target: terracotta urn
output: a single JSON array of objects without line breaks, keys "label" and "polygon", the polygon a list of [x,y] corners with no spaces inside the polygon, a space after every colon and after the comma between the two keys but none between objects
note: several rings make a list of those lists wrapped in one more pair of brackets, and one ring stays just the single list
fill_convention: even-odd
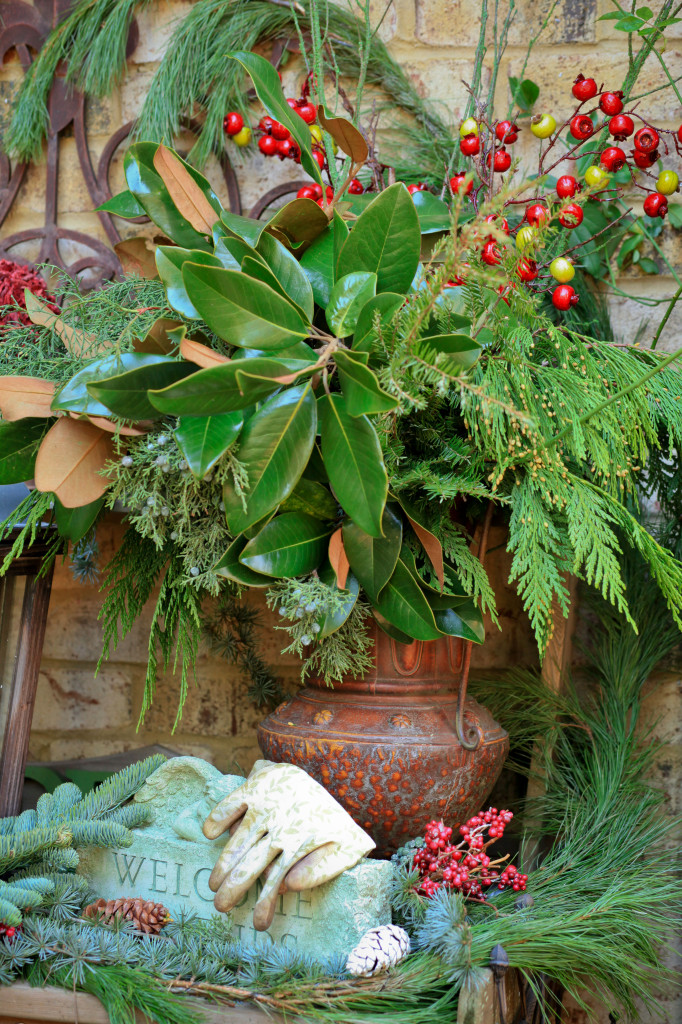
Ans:
[{"label": "terracotta urn", "polygon": [[459,825],[481,808],[500,773],[509,748],[508,735],[476,701],[469,697],[464,704],[463,724],[466,733],[477,737],[476,750],[465,749],[456,738],[456,706],[463,659],[463,642],[454,638],[401,645],[375,627],[375,665],[364,678],[349,678],[333,690],[318,679],[276,708],[260,725],[257,736],[264,755],[272,761],[296,764],[318,780],[372,837],[377,845],[376,856],[388,857],[409,839],[420,834],[428,820],[444,818],[448,824]]}]

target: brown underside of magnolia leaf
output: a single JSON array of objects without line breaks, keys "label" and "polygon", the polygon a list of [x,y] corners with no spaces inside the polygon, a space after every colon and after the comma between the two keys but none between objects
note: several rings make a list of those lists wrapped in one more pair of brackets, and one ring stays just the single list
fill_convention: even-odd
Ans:
[{"label": "brown underside of magnolia leaf", "polygon": [[144,279],[153,280],[159,276],[155,260],[155,251],[156,247],[153,241],[145,236],[138,236],[125,239],[115,244],[114,249],[118,257],[124,272],[128,274],[133,274]]},{"label": "brown underside of magnolia leaf", "polygon": [[327,118],[324,113],[324,109],[320,104],[317,109],[319,125],[328,132],[342,151],[352,158],[354,164],[364,164],[368,157],[369,152],[367,143],[358,129],[347,119],[339,117]]},{"label": "brown underside of magnolia leaf", "polygon": [[330,536],[328,555],[330,563],[337,577],[337,586],[341,589],[345,589],[350,566],[343,543],[341,527]]},{"label": "brown underside of magnolia leaf", "polygon": [[154,168],[162,179],[178,211],[191,225],[196,230],[204,234],[211,234],[212,228],[218,219],[218,215],[208,201],[198,185],[175,154],[165,146],[159,145],[153,160]]},{"label": "brown underside of magnolia leaf", "polygon": [[40,378],[17,376],[0,377],[0,411],[5,421],[13,421],[28,417],[47,417],[55,415],[50,406],[56,389],[53,384]]},{"label": "brown underside of magnolia leaf", "polygon": [[441,589],[444,590],[444,565],[441,545],[436,536],[408,516],[408,519],[417,536],[422,544],[431,563],[436,573]]},{"label": "brown underside of magnolia leaf", "polygon": [[111,347],[111,342],[107,339],[101,339],[94,335],[66,324],[62,318],[56,314],[39,298],[26,290],[25,295],[26,309],[31,321],[38,326],[44,326],[55,331],[69,353],[74,357],[95,356],[104,350]]},{"label": "brown underside of magnolia leaf", "polygon": [[183,338],[180,344],[180,353],[183,358],[203,368],[209,368],[221,364],[230,362],[229,358],[200,343],[188,338]]},{"label": "brown underside of magnolia leaf", "polygon": [[114,446],[112,436],[90,422],[63,417],[57,420],[42,441],[36,460],[35,471],[35,482],[37,489],[43,492],[53,492],[65,507],[74,508],[91,503],[103,495],[111,482],[107,477],[100,475],[107,461],[114,457]]}]

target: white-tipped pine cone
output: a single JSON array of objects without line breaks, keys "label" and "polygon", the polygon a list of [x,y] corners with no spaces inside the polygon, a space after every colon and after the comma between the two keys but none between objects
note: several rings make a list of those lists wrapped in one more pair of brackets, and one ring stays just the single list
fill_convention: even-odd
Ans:
[{"label": "white-tipped pine cone", "polygon": [[410,939],[404,928],[390,924],[370,929],[348,956],[346,968],[351,975],[358,977],[371,977],[401,962],[411,952]]}]

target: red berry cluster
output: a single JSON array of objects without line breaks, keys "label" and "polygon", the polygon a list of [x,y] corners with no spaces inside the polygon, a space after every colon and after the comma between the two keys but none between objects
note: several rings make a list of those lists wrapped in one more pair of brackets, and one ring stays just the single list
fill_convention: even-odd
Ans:
[{"label": "red berry cluster", "polygon": [[0,939],[4,939],[10,943],[14,941],[18,933],[22,931],[22,925],[14,926],[9,926],[0,922]]},{"label": "red berry cluster", "polygon": [[430,821],[426,827],[423,846],[414,854],[413,867],[419,871],[420,879],[415,891],[429,898],[441,888],[459,891],[468,899],[483,902],[486,897],[485,891],[496,883],[498,889],[512,888],[515,892],[525,890],[528,876],[520,873],[513,865],[506,865],[501,872],[500,867],[507,857],[493,861],[486,851],[491,844],[503,836],[506,827],[513,818],[512,811],[491,808],[468,820],[460,829],[461,841],[456,846],[451,843],[453,829],[440,821]]},{"label": "red berry cluster", "polygon": [[0,318],[0,328],[6,325],[17,324],[27,326],[32,322],[25,310],[25,301],[24,290],[28,289],[31,293],[45,300],[51,310],[56,313],[61,312],[55,302],[54,296],[48,293],[45,281],[29,266],[10,260],[0,259],[0,306],[17,306],[22,308],[12,308],[5,311]]}]

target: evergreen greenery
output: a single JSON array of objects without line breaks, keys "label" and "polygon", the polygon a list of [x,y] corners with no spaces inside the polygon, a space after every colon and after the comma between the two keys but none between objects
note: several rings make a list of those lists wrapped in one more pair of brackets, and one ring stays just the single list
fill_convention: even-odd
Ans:
[{"label": "evergreen greenery", "polygon": [[[40,914],[49,914],[56,920],[67,918],[80,911],[89,892],[87,880],[74,873],[78,863],[76,847],[93,846],[127,847],[132,841],[130,830],[149,821],[149,810],[140,804],[123,806],[164,759],[162,755],[154,755],[117,773],[84,796],[75,784],[67,782],[39,798],[36,809],[0,821],[0,923],[15,927],[22,923],[22,915],[40,907]],[[0,985],[4,981],[0,964]]]}]

